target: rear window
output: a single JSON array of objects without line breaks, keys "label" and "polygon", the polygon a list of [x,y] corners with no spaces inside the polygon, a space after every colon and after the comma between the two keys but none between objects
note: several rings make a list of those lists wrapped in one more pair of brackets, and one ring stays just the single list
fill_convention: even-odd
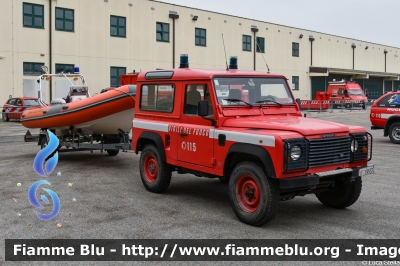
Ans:
[{"label": "rear window", "polygon": [[390,107],[399,106],[400,104],[400,94],[391,94],[386,96],[379,101],[376,106],[379,107]]},{"label": "rear window", "polygon": [[38,100],[31,99],[29,100],[24,100],[24,105],[27,106],[39,106],[39,104]]},{"label": "rear window", "polygon": [[174,96],[174,92],[175,88],[173,84],[150,84],[148,85],[143,85],[141,89],[142,90],[141,95],[140,108],[141,110],[154,111],[166,112],[171,113],[173,110]]}]

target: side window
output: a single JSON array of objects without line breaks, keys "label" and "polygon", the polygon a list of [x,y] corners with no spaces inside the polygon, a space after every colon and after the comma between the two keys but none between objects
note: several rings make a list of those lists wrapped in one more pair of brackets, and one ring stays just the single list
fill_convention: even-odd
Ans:
[{"label": "side window", "polygon": [[392,94],[390,95],[389,95],[380,100],[377,104],[377,107],[389,107],[396,106],[400,105],[400,94]]},{"label": "side window", "polygon": [[342,96],[344,92],[344,88],[340,88],[338,91],[338,95]]},{"label": "side window", "polygon": [[16,101],[16,105],[21,105],[22,107],[22,103],[21,99],[17,99]]},{"label": "side window", "polygon": [[16,100],[18,99],[10,99],[8,102],[9,105],[16,105]]},{"label": "side window", "polygon": [[173,110],[174,97],[174,93],[175,87],[171,84],[154,84],[150,85],[142,85],[141,92],[140,109],[142,110],[155,111],[171,113]]},{"label": "side window", "polygon": [[193,84],[187,84],[185,88],[185,104],[184,113],[187,114],[193,115],[197,115],[197,111],[198,103],[203,98],[204,100],[204,91],[205,85]]}]

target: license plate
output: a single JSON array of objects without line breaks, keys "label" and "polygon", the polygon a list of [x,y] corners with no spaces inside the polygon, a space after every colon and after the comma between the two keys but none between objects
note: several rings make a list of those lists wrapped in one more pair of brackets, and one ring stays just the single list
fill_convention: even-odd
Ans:
[{"label": "license plate", "polygon": [[374,174],[374,165],[369,165],[371,166],[368,166],[364,168],[359,169],[359,176],[363,176],[371,174]]}]

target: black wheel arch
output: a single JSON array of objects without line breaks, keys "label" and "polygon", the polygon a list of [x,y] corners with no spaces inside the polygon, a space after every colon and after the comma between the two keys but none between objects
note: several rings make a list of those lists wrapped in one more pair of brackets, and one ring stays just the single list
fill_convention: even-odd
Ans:
[{"label": "black wheel arch", "polygon": [[145,131],[147,132],[142,132],[137,141],[135,150],[137,154],[140,151],[142,151],[144,147],[148,144],[153,143],[157,148],[163,161],[166,162],[166,157],[163,140],[159,134],[153,132],[149,132]]},{"label": "black wheel arch", "polygon": [[389,129],[392,124],[396,122],[400,122],[400,116],[398,115],[394,115],[396,116],[391,116],[387,121],[384,128],[384,135],[385,137],[389,135]]},{"label": "black wheel arch", "polygon": [[259,162],[265,170],[267,175],[272,178],[276,178],[276,175],[272,159],[268,151],[263,147],[251,144],[239,143],[232,145],[229,150],[226,157],[224,165],[224,175],[229,176],[234,167],[239,163],[243,161],[252,161]]}]

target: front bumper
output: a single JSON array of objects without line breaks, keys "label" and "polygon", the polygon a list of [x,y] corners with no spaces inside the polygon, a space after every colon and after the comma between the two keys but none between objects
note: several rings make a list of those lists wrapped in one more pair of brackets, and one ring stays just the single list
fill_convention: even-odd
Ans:
[{"label": "front bumper", "polygon": [[331,171],[317,173],[313,175],[298,177],[295,178],[279,179],[279,185],[280,189],[293,189],[311,187],[315,187],[324,183],[324,179],[330,179],[336,176],[345,175],[351,175],[351,180],[361,176],[369,175],[374,173],[374,166],[372,164],[364,167],[352,168],[347,168],[339,169]]}]

